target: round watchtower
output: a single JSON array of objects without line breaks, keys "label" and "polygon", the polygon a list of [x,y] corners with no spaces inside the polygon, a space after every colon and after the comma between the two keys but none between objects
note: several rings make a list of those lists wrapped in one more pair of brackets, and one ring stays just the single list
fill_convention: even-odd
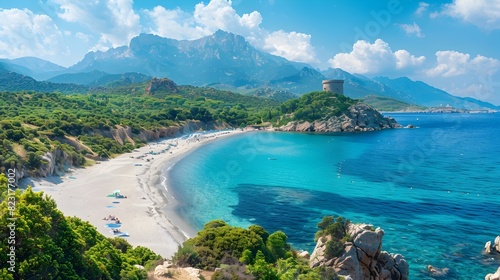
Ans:
[{"label": "round watchtower", "polygon": [[344,80],[323,80],[322,83],[323,87],[323,91],[336,93],[339,94],[344,94],[343,83],[344,85]]}]

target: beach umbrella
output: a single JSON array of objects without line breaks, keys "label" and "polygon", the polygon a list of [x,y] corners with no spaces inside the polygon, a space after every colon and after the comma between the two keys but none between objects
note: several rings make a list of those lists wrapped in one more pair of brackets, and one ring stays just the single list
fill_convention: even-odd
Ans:
[{"label": "beach umbrella", "polygon": [[112,194],[107,195],[107,197],[114,197],[118,194],[120,194],[120,190],[116,190],[111,193]]}]

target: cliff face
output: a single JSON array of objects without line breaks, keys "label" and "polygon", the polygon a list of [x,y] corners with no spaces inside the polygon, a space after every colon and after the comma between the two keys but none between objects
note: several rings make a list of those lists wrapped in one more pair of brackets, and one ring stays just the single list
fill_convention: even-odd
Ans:
[{"label": "cliff face", "polygon": [[[133,139],[137,138],[145,142],[155,141],[161,138],[167,138],[202,130],[213,130],[227,128],[224,124],[212,122],[207,123],[198,121],[187,121],[179,126],[164,127],[153,130],[144,130],[134,133],[130,127],[125,127],[117,126],[116,128],[108,130],[95,130],[91,133],[113,139],[122,145],[126,143],[134,143]],[[46,153],[42,157],[44,163],[36,170],[26,172],[26,168],[22,168],[18,179],[27,175],[37,177],[44,177],[63,174],[70,168],[79,166],[75,158],[73,158],[60,148],[55,149]],[[72,146],[78,151],[85,149],[88,151],[87,157],[98,159],[98,155],[92,155],[92,151],[87,147],[75,139],[64,138],[59,141]]]},{"label": "cliff face", "polygon": [[53,150],[44,154],[41,158],[45,161],[35,173],[34,175],[40,177],[45,177],[54,175],[58,174],[62,174],[70,168],[74,166],[73,159],[65,152],[59,148]]},{"label": "cliff face", "polygon": [[345,243],[345,252],[341,257],[329,259],[325,256],[325,247],[327,239],[324,243],[320,238],[309,260],[310,267],[325,266],[333,267],[339,275],[343,276],[347,279],[358,280],[363,280],[367,279],[376,280],[407,280],[409,276],[409,267],[401,254],[390,254],[382,250],[382,238],[385,232],[379,228],[373,231],[371,226],[364,224],[349,224],[348,232],[353,241]]},{"label": "cliff face", "polygon": [[373,131],[391,128],[396,128],[401,127],[392,117],[385,117],[376,110],[365,104],[359,103],[349,107],[348,111],[337,117],[332,117],[326,120],[320,120],[312,122],[302,121],[304,122],[297,121],[293,121],[283,126],[275,128],[279,131],[291,131],[314,132],[346,132],[369,131]]}]

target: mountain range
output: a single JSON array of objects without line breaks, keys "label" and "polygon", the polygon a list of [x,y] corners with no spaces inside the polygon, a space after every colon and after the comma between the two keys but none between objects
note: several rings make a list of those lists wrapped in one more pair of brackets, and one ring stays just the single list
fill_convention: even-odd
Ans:
[{"label": "mountain range", "polygon": [[[352,74],[337,68],[320,71],[306,64],[288,61],[284,58],[266,53],[253,47],[241,36],[219,30],[213,34],[196,40],[176,40],[149,34],[141,34],[131,40],[129,45],[110,49],[104,52],[100,51],[90,52],[78,63],[70,67],[66,68],[38,58],[28,57],[13,59],[0,59],[0,80],[9,80],[10,87],[0,86],[0,90],[37,90],[36,82],[40,83],[41,90],[45,91],[60,87],[65,88],[64,92],[72,88],[79,89],[92,87],[124,85],[143,82],[154,77],[167,77],[179,84],[198,86],[207,86],[232,90],[237,92],[257,95],[263,92],[274,91],[281,92],[280,96],[288,96],[299,95],[322,88],[321,81],[327,79],[344,79],[344,94],[353,98],[363,98],[370,95],[384,96],[408,103],[429,107],[449,105],[457,108],[474,109],[489,109],[500,110],[498,106],[472,98],[457,97],[420,81],[413,81],[406,77],[392,79],[385,77],[377,77],[371,78],[356,74]],[[11,82],[12,78],[28,82],[29,86],[23,87],[23,82]]]}]

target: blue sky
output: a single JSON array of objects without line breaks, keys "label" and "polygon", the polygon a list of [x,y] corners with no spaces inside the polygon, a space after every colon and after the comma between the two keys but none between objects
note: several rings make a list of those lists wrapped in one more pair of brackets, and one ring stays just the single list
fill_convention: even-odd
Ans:
[{"label": "blue sky", "polygon": [[170,38],[192,40],[211,34],[219,29],[242,35],[256,48],[291,60],[305,62],[317,68],[339,67],[349,72],[370,76],[409,77],[414,80],[420,80],[459,96],[470,96],[500,105],[500,0],[452,0],[430,1],[394,0],[372,1],[350,0],[232,0],[213,0],[209,1],[179,0],[27,0],[23,1],[3,0],[0,4],[0,58],[13,58],[27,56],[36,56],[64,66],[70,66],[80,61],[87,52],[101,50],[128,44],[131,38],[141,33],[151,33]]}]

